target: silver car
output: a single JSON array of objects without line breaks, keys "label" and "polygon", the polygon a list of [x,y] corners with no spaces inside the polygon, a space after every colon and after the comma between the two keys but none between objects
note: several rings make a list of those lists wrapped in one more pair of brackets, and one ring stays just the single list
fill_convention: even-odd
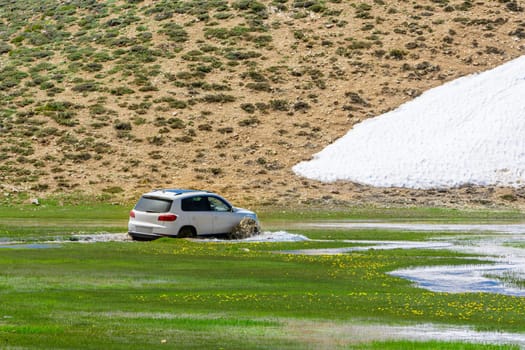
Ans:
[{"label": "silver car", "polygon": [[194,237],[202,235],[209,235],[228,234],[245,218],[251,218],[258,224],[257,215],[251,211],[233,206],[224,198],[214,193],[203,191],[179,189],[163,189],[150,192],[143,195],[130,213],[128,225],[128,234],[135,240],[152,240],[163,236],[178,237]]}]

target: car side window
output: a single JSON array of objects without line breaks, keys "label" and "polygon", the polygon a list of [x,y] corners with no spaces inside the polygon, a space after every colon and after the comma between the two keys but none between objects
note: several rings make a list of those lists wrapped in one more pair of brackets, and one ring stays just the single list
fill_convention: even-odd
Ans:
[{"label": "car side window", "polygon": [[227,212],[231,211],[231,207],[226,203],[218,198],[214,197],[208,197],[210,208],[212,211],[223,212]]},{"label": "car side window", "polygon": [[210,210],[210,206],[207,197],[197,196],[195,197],[191,197],[183,199],[182,199],[181,203],[181,207],[183,211],[208,211]]}]

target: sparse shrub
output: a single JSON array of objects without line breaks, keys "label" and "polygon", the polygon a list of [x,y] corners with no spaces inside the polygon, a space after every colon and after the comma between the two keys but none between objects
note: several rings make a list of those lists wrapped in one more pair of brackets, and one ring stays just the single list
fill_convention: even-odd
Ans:
[{"label": "sparse shrub", "polygon": [[266,82],[251,82],[247,84],[246,83],[246,87],[252,90],[257,91],[271,92],[272,90],[272,88],[270,84]]},{"label": "sparse shrub", "polygon": [[274,100],[270,100],[270,105],[273,110],[280,111],[288,111],[290,107],[288,101],[281,99],[276,99]]},{"label": "sparse shrub", "polygon": [[18,85],[22,80],[28,76],[28,74],[24,72],[18,70],[12,66],[7,66],[7,67],[0,69],[0,90],[7,90]]},{"label": "sparse shrub", "polygon": [[102,70],[103,68],[102,64],[94,62],[86,64],[83,68],[85,68],[83,69],[89,72],[97,72]]},{"label": "sparse shrub", "polygon": [[507,2],[506,5],[505,5],[508,10],[514,12],[523,12],[523,7],[520,6],[516,0],[512,0],[514,1]]},{"label": "sparse shrub", "polygon": [[183,135],[185,136],[177,137],[176,136],[175,141],[186,143],[190,143],[193,142],[194,139],[191,136],[187,135]]},{"label": "sparse shrub", "polygon": [[513,194],[505,194],[499,197],[501,198],[501,199],[505,201],[513,202],[517,201],[517,197]]},{"label": "sparse shrub", "polygon": [[252,71],[244,72],[245,73],[241,74],[241,78],[243,78],[244,79],[249,78],[255,82],[267,82],[268,80],[264,75],[256,71],[250,70]]},{"label": "sparse shrub", "polygon": [[230,29],[224,28],[206,28],[204,32],[206,38],[211,39],[209,38],[214,38],[222,40],[233,38],[233,39],[245,37],[248,33],[254,30],[250,28],[245,26],[236,26]]},{"label": "sparse shrub", "polygon": [[452,37],[447,35],[447,37],[446,35],[443,39],[443,43],[444,42],[448,44],[452,44],[454,40]]},{"label": "sparse shrub", "polygon": [[81,152],[79,153],[66,153],[64,156],[65,159],[71,160],[75,163],[80,163],[88,160],[91,159],[91,154],[88,152]]},{"label": "sparse shrub", "polygon": [[467,11],[469,10],[473,7],[473,3],[469,0],[467,0],[460,4],[455,6],[456,9],[460,11]]},{"label": "sparse shrub", "polygon": [[49,185],[47,184],[42,184],[38,183],[40,184],[36,184],[31,187],[31,190],[41,192],[45,191],[49,189]]},{"label": "sparse shrub", "polygon": [[502,55],[506,52],[505,51],[496,47],[491,46],[487,46],[485,52],[488,54],[495,54]]},{"label": "sparse shrub", "polygon": [[118,87],[110,89],[110,93],[117,96],[122,96],[126,94],[133,94],[134,92],[135,91],[125,86],[121,86],[119,87]]},{"label": "sparse shrub", "polygon": [[148,137],[147,140],[148,142],[153,145],[157,146],[161,146],[165,144],[165,140],[162,135],[154,135],[156,136]]},{"label": "sparse shrub", "polygon": [[173,129],[183,129],[185,128],[185,124],[184,121],[179,118],[173,117],[168,119],[167,124]]},{"label": "sparse shrub", "polygon": [[257,125],[261,122],[260,121],[257,117],[249,117],[251,118],[244,119],[239,122],[239,126],[252,126]]},{"label": "sparse shrub", "polygon": [[245,11],[247,10],[253,13],[260,13],[266,11],[266,6],[263,4],[255,0],[237,0],[232,4],[232,8]]},{"label": "sparse shrub", "polygon": [[175,98],[166,96],[167,97],[164,97],[157,99],[154,100],[155,103],[168,103],[171,108],[183,109],[187,107],[187,103],[184,101],[176,99]]},{"label": "sparse shrub", "polygon": [[184,29],[183,27],[175,23],[171,22],[172,23],[167,23],[162,26],[162,30],[158,32],[164,34],[172,41],[178,43],[182,43],[188,40],[188,34]]},{"label": "sparse shrub", "polygon": [[132,126],[130,122],[125,122],[118,120],[116,120],[114,124],[114,126],[115,130],[126,131],[132,130]]},{"label": "sparse shrub", "polygon": [[371,14],[370,13],[371,8],[372,10],[372,6],[368,4],[364,3],[360,3],[362,4],[358,4],[355,9],[355,16],[356,18],[367,19],[371,19],[373,18]]},{"label": "sparse shrub", "polygon": [[221,127],[223,128],[218,128],[217,131],[222,134],[224,134],[233,133],[234,129],[231,127]]},{"label": "sparse shrub", "polygon": [[258,36],[253,36],[251,40],[255,45],[258,48],[266,47],[271,43],[273,39],[271,35],[260,35]]},{"label": "sparse shrub", "polygon": [[358,94],[359,93],[353,92],[346,92],[345,95],[348,99],[349,98],[350,103],[359,105],[367,107],[369,106],[369,103]]},{"label": "sparse shrub", "polygon": [[235,97],[231,95],[222,94],[218,94],[212,95],[214,94],[208,94],[210,95],[205,95],[201,100],[203,101],[201,102],[212,103],[224,103],[233,102],[235,101]]},{"label": "sparse shrub", "polygon": [[251,114],[255,112],[256,108],[255,107],[252,103],[242,103],[240,107],[246,112]]},{"label": "sparse shrub", "polygon": [[3,43],[0,43],[0,55],[3,54],[9,53],[12,49],[12,47],[6,43],[5,42],[1,42]]},{"label": "sparse shrub", "polygon": [[76,92],[91,92],[98,91],[98,86],[100,85],[96,82],[92,81],[88,81],[77,84],[71,89]]},{"label": "sparse shrub", "polygon": [[389,51],[388,57],[397,60],[401,60],[409,53],[401,49],[393,49]]},{"label": "sparse shrub", "polygon": [[249,51],[245,52],[241,51],[229,51],[223,56],[226,58],[233,61],[240,60],[249,60],[247,59],[257,58],[261,56],[261,53],[253,51]]},{"label": "sparse shrub", "polygon": [[124,192],[124,189],[119,186],[110,186],[112,187],[107,187],[102,190],[103,192],[111,194],[115,194]]},{"label": "sparse shrub", "polygon": [[206,123],[207,124],[202,124],[198,125],[198,130],[201,131],[212,131],[212,127],[211,125]]},{"label": "sparse shrub", "polygon": [[298,102],[294,103],[293,108],[295,111],[302,111],[304,112],[310,109],[310,105],[306,102],[302,101],[296,101]]},{"label": "sparse shrub", "polygon": [[219,176],[223,174],[224,172],[222,168],[218,168],[217,167],[213,168],[210,168],[209,171],[211,173],[215,176]]},{"label": "sparse shrub", "polygon": [[58,111],[60,112],[53,113],[51,116],[52,119],[60,125],[66,126],[70,127],[78,125],[79,121],[73,118],[77,114],[72,111]]}]

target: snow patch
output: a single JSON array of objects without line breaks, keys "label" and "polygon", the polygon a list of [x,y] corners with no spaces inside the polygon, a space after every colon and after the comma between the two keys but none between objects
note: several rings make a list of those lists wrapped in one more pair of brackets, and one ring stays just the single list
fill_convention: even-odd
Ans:
[{"label": "snow patch", "polygon": [[460,78],[428,91],[417,98],[392,111],[358,124],[344,136],[315,155],[312,160],[299,163],[292,168],[297,175],[326,182],[346,180],[378,187],[401,187],[425,189],[457,187],[463,185],[493,185],[518,187],[525,185],[525,77],[525,55],[492,70]]}]

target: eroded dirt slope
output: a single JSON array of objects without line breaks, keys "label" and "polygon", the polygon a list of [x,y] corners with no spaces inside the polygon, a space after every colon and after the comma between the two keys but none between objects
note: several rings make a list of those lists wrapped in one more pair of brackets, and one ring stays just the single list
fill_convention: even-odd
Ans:
[{"label": "eroded dirt slope", "polygon": [[349,203],[443,205],[523,205],[525,190],[502,188],[469,188],[422,191],[399,189],[375,189],[348,183],[323,184],[296,177],[289,169],[341,136],[356,123],[399,106],[427,89],[467,74],[487,70],[522,54],[525,50],[525,12],[520,1],[328,1],[256,0],[132,1],[0,1],[0,188],[5,199],[23,191],[35,196],[77,191],[89,195],[105,194],[116,199],[129,199],[150,188],[169,187],[203,188],[217,191],[242,204]]}]

